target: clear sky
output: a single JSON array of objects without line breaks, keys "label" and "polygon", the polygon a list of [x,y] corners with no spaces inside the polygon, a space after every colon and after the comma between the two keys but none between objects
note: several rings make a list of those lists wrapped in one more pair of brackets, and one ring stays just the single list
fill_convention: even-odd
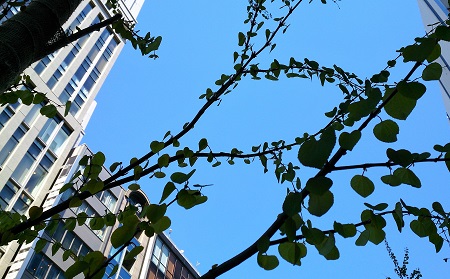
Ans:
[{"label": "clear sky", "polygon": [[[239,51],[236,33],[247,31],[244,25],[246,1],[153,1],[147,0],[140,14],[137,28],[163,37],[158,59],[154,61],[142,57],[127,44],[97,98],[98,106],[88,126],[84,140],[93,151],[103,150],[109,163],[141,156],[149,151],[149,142],[161,139],[168,130],[175,134],[189,121],[205,101],[197,99],[209,87],[215,89],[214,81],[224,74],[233,73],[232,52]],[[291,19],[288,31],[276,39],[277,47],[271,54],[265,53],[258,61],[262,67],[275,58],[286,64],[291,56],[301,61],[305,57],[330,67],[334,64],[365,79],[385,67],[386,61],[395,58],[397,49],[413,42],[413,38],[424,35],[424,31],[416,1],[406,0],[387,0],[371,1],[343,0],[336,4],[323,5],[317,0],[310,4],[306,0]],[[214,264],[221,263],[250,245],[274,220],[278,214],[288,186],[278,184],[271,168],[265,175],[258,160],[249,165],[237,161],[233,167],[223,161],[220,167],[214,169],[200,159],[190,184],[215,184],[203,190],[209,198],[207,203],[187,211],[174,205],[168,211],[172,222],[171,238],[203,275]],[[321,87],[318,81],[303,80],[255,81],[244,79],[231,94],[224,96],[219,106],[213,106],[180,144],[195,149],[199,139],[206,137],[214,151],[229,151],[233,146],[247,152],[253,145],[283,139],[290,141],[306,132],[313,133],[319,130],[327,120],[323,115],[338,103],[342,95],[334,86]],[[361,170],[332,174],[335,206],[321,221],[312,219],[314,225],[324,230],[331,229],[333,220],[343,222],[359,222],[364,201],[373,204],[388,202],[392,207],[400,197],[413,205],[430,207],[433,201],[438,200],[449,210],[450,176],[443,164],[428,164],[413,168],[422,180],[423,188],[417,189],[404,185],[394,188],[384,185],[378,177],[389,173],[387,169],[370,170],[366,173],[376,184],[376,192],[364,200],[350,188],[349,179]],[[375,278],[395,277],[393,266],[383,244],[358,247],[354,245],[356,238],[344,239],[336,237],[341,259],[327,262],[311,245],[301,267],[294,267],[280,259],[281,265],[273,271],[265,271],[259,268],[254,257],[220,278]],[[431,151],[435,143],[445,144],[450,141],[450,127],[445,115],[441,94],[436,83],[427,83],[428,91],[406,122],[400,122],[400,140],[392,146],[374,141],[371,129],[364,131],[361,143],[338,165],[385,161],[385,148],[409,148],[417,152]],[[433,244],[410,233],[409,221],[404,232],[399,235],[392,218],[388,217],[387,238],[401,262],[405,246],[410,249],[410,271],[419,266],[425,278],[447,278],[450,267],[442,259],[450,256],[449,246],[444,244],[442,252],[436,255]],[[153,202],[159,201],[165,180],[142,178],[141,186]],[[393,69],[391,82],[398,81],[411,65]],[[304,183],[315,172],[303,167],[298,174]],[[296,149],[290,156],[296,165]],[[277,254],[276,247],[268,251]]]}]

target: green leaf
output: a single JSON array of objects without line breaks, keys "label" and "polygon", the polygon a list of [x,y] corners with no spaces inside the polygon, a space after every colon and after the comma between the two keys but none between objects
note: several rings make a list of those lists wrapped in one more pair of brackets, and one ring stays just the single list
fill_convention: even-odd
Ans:
[{"label": "green leaf", "polygon": [[126,219],[125,218],[122,226],[118,228],[112,233],[111,238],[111,243],[115,249],[116,248],[117,248],[124,244],[128,241],[132,239],[136,231],[136,229],[139,223],[139,218],[135,215],[129,215]]},{"label": "green leaf", "polygon": [[432,207],[434,211],[443,216],[447,215],[446,214],[442,206],[439,202],[433,202]]},{"label": "green leaf", "polygon": [[116,167],[118,167],[123,163],[119,162],[116,162],[112,164],[111,165],[109,168],[110,171],[113,172],[118,168]]},{"label": "green leaf", "polygon": [[308,205],[308,211],[312,214],[319,217],[325,214],[332,206],[334,202],[334,198],[333,194],[329,191],[328,191],[321,195],[312,194],[312,192],[309,196]]},{"label": "green leaf", "polygon": [[290,192],[286,197],[283,203],[282,209],[285,214],[291,217],[301,211],[301,208],[303,199],[302,195],[298,192]]},{"label": "green leaf", "polygon": [[205,149],[208,145],[207,139],[206,138],[202,138],[199,142],[199,151],[201,151]]},{"label": "green leaf", "polygon": [[332,251],[335,246],[335,239],[334,234],[329,234],[328,236],[324,238],[322,242],[320,244],[316,244],[316,247],[321,255],[326,256]]},{"label": "green leaf", "polygon": [[150,145],[150,148],[152,152],[156,154],[157,153],[163,149],[164,147],[164,142],[154,141],[152,141]]},{"label": "green leaf", "polygon": [[333,183],[333,182],[330,178],[321,176],[317,176],[319,177],[313,177],[308,180],[306,184],[306,189],[311,193],[318,195],[322,195],[328,191],[331,187]]},{"label": "green leaf", "polygon": [[434,48],[437,43],[436,39],[432,38],[422,38],[420,44],[411,45],[404,48],[402,53],[404,60],[404,62],[413,61],[418,61],[420,62],[425,60],[432,52]]},{"label": "green leaf", "polygon": [[99,230],[103,228],[105,224],[104,219],[101,217],[94,217],[96,218],[92,218],[89,223],[91,229],[94,230]]},{"label": "green leaf", "polygon": [[397,225],[399,232],[401,232],[403,227],[404,227],[404,222],[403,217],[402,206],[400,202],[397,202],[395,206],[395,209],[393,213],[392,214]]},{"label": "green leaf", "polygon": [[243,46],[245,42],[246,37],[245,36],[242,32],[239,32],[238,35],[238,44],[239,46]]},{"label": "green leaf", "polygon": [[382,182],[388,185],[393,186],[398,186],[402,183],[400,178],[396,176],[392,175],[386,175],[381,177]]},{"label": "green leaf", "polygon": [[410,185],[414,187],[419,188],[421,187],[421,183],[418,177],[409,169],[401,167],[401,168],[396,169],[393,174],[395,176],[399,178],[402,183]]},{"label": "green leaf", "polygon": [[171,221],[167,216],[163,216],[162,218],[155,223],[151,224],[156,234],[160,234],[161,233],[170,227],[171,223]]},{"label": "green leaf", "polygon": [[91,160],[91,164],[102,166],[105,163],[106,159],[105,155],[101,152],[97,152],[96,155],[95,153]]},{"label": "green leaf", "polygon": [[64,274],[69,279],[71,279],[88,269],[89,269],[90,266],[89,263],[88,263],[84,261],[77,261],[67,269]]},{"label": "green leaf", "polygon": [[351,151],[361,138],[361,133],[359,130],[355,130],[350,133],[346,132],[344,132],[340,135],[339,140],[339,145],[343,148]]},{"label": "green leaf", "polygon": [[175,184],[171,182],[167,182],[167,183],[164,188],[161,199],[159,202],[160,203],[162,202],[169,197],[172,192],[176,190]]},{"label": "green leaf", "polygon": [[439,234],[435,233],[429,235],[429,241],[435,245],[436,254],[437,253],[438,253],[441,249],[443,245],[444,240],[443,239]]},{"label": "green leaf", "polygon": [[361,233],[355,243],[358,246],[365,246],[369,240],[370,235],[370,231],[366,229]]},{"label": "green leaf", "polygon": [[356,228],[357,227],[353,224],[342,224],[335,222],[334,223],[334,230],[342,236],[342,237],[347,238],[355,236],[357,231]]},{"label": "green leaf", "polygon": [[257,244],[257,248],[260,253],[264,253],[269,249],[270,245],[270,240],[267,236],[263,235],[259,240],[258,238]]},{"label": "green leaf", "polygon": [[130,184],[128,187],[128,189],[132,191],[136,191],[140,189],[140,185],[136,183],[132,183],[134,184]]},{"label": "green leaf", "polygon": [[413,232],[420,237],[425,237],[429,235],[427,230],[424,224],[421,222],[417,220],[413,220],[410,224],[410,227]]},{"label": "green leaf", "polygon": [[371,229],[370,232],[369,237],[369,241],[376,245],[380,244],[385,238],[385,233],[383,230],[379,229]]},{"label": "green leaf", "polygon": [[394,95],[384,107],[384,111],[385,110],[387,114],[396,119],[402,120],[406,120],[415,107],[416,105],[416,100],[406,97],[402,94],[398,93]]},{"label": "green leaf", "polygon": [[149,221],[153,223],[153,222],[157,222],[159,220],[163,217],[167,210],[167,205],[165,204],[158,205],[156,204],[150,204],[147,210],[146,215]]},{"label": "green leaf", "polygon": [[205,202],[207,201],[207,197],[205,196],[201,196],[200,192],[196,190],[189,190],[183,189],[178,192],[177,197],[177,202],[178,204],[186,209],[189,209],[195,206]]},{"label": "green leaf", "polygon": [[375,137],[379,140],[383,142],[390,143],[397,141],[397,136],[399,132],[399,129],[398,124],[391,120],[386,120],[379,123],[375,126],[373,130]]},{"label": "green leaf", "polygon": [[363,197],[365,198],[372,194],[375,188],[374,184],[373,183],[370,179],[365,176],[361,175],[355,175],[351,180],[350,182],[351,186],[355,191],[357,193]]},{"label": "green leaf", "polygon": [[422,75],[422,79],[426,81],[437,80],[439,80],[442,74],[442,67],[439,63],[435,62],[434,62],[430,64],[423,70]]},{"label": "green leaf", "polygon": [[375,206],[368,203],[364,203],[364,205],[373,210],[377,211],[381,211],[385,210],[388,206],[388,204],[386,203],[380,203],[376,205]]},{"label": "green leaf", "polygon": [[29,218],[32,220],[37,218],[40,217],[43,211],[43,208],[41,207],[36,206],[32,206],[29,210]]},{"label": "green leaf", "polygon": [[34,248],[35,252],[36,253],[37,253],[41,252],[46,245],[47,245],[48,241],[46,239],[40,238],[36,243]]},{"label": "green leaf", "polygon": [[124,260],[131,260],[135,258],[138,255],[144,250],[144,247],[142,246],[135,246],[132,250],[127,252],[124,258]]},{"label": "green leaf", "polygon": [[286,243],[281,243],[278,247],[278,249],[280,256],[288,262],[294,265],[301,265],[300,259],[306,256],[307,252],[307,248],[306,247],[303,243],[291,242],[284,242]]},{"label": "green leaf", "polygon": [[194,168],[192,171],[187,174],[180,172],[176,172],[171,175],[171,180],[175,183],[180,184],[184,183],[189,180],[189,178],[193,175],[196,170]]},{"label": "green leaf", "polygon": [[413,163],[414,159],[414,156],[407,150],[401,149],[397,151],[393,150],[395,149],[388,148],[386,151],[387,157],[394,163],[398,164],[403,167],[406,167]]},{"label": "green leaf", "polygon": [[402,81],[397,84],[397,86],[398,92],[405,97],[410,98],[414,100],[417,100],[421,98],[426,91],[426,86],[419,82],[410,82]]},{"label": "green leaf", "polygon": [[67,116],[69,114],[72,102],[71,101],[67,101],[65,105],[64,117],[65,116]]},{"label": "green leaf", "polygon": [[259,266],[266,270],[272,270],[276,268],[279,264],[279,261],[276,256],[272,255],[263,255],[262,253],[258,253],[257,257],[257,261]]},{"label": "green leaf", "polygon": [[324,257],[328,260],[335,260],[339,259],[340,255],[338,248],[335,245],[330,252]]},{"label": "green leaf", "polygon": [[441,54],[441,46],[438,44],[436,44],[434,48],[433,49],[433,50],[426,59],[428,62],[432,62],[439,58]]},{"label": "green leaf", "polygon": [[158,159],[158,166],[162,168],[162,167],[166,167],[169,166],[170,156],[168,154],[165,154],[161,155]]},{"label": "green leaf", "polygon": [[309,167],[320,168],[325,164],[333,149],[336,143],[335,129],[329,128],[324,130],[318,142],[315,138],[311,138],[302,144],[299,150],[298,157],[299,161],[304,165]]},{"label": "green leaf", "polygon": [[49,117],[47,118],[51,118],[57,115],[57,111],[56,107],[52,104],[49,104],[44,106],[40,109],[40,113],[43,115]]},{"label": "green leaf", "polygon": [[52,256],[54,256],[61,247],[62,246],[61,243],[57,242],[56,242],[52,244]]},{"label": "green leaf", "polygon": [[439,26],[437,26],[434,33],[438,39],[446,41],[450,41],[450,27],[441,25]]}]

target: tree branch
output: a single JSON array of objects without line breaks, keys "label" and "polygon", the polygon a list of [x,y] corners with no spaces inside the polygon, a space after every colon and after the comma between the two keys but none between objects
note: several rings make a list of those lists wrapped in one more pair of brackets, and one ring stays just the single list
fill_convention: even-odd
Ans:
[{"label": "tree branch", "polygon": [[[365,169],[375,167],[386,167],[397,166],[400,164],[389,161],[388,162],[382,163],[368,163],[355,165],[341,166],[334,167],[331,172],[343,170],[358,169]],[[433,162],[450,162],[450,158],[441,158],[436,158],[426,159],[414,161],[413,160],[412,164],[418,163]]]}]

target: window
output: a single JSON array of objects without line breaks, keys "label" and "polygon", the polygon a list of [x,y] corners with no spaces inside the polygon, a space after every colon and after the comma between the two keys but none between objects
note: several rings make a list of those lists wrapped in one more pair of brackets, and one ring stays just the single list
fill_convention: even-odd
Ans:
[{"label": "window", "polygon": [[46,256],[41,253],[37,253],[39,254],[34,254],[27,267],[26,270],[34,276],[34,278],[39,278],[39,279],[43,278],[64,279],[64,272],[54,263]]},{"label": "window", "polygon": [[35,140],[13,173],[11,177],[19,184],[23,184],[25,181],[33,164],[36,160],[37,156],[39,155],[43,148],[43,146],[39,141]]},{"label": "window", "polygon": [[163,274],[165,273],[169,256],[169,251],[167,247],[168,246],[163,245],[162,241],[158,238],[157,238],[155,243],[154,252],[153,250],[152,260],[151,260]]},{"label": "window", "polygon": [[[133,259],[124,260],[122,264],[123,267],[129,272],[130,272],[136,260],[136,258],[131,258]],[[139,241],[135,238],[133,238],[131,244],[127,246],[127,251],[126,249],[125,258],[129,252],[135,247],[140,246],[140,245]]]},{"label": "window", "polygon": [[75,255],[84,257],[87,254],[92,251],[87,245],[87,244],[83,242],[79,236],[70,231],[67,231],[64,227],[64,225],[61,221],[54,233],[50,237],[56,241],[62,244],[63,249],[70,249]]},{"label": "window", "polygon": [[55,85],[59,80],[65,71],[65,69],[60,66],[55,70],[55,71],[53,75],[51,76],[47,82],[47,86],[51,89],[53,89]]},{"label": "window", "polygon": [[2,166],[6,160],[10,155],[13,151],[22,137],[24,136],[28,129],[22,124],[16,129],[16,130],[12,136],[7,142],[4,147],[0,151],[0,166]]},{"label": "window", "polygon": [[39,188],[39,187],[52,166],[56,159],[51,153],[47,152],[41,160],[31,176],[28,182],[25,187],[26,190],[33,196],[34,196]]},{"label": "window", "polygon": [[115,206],[117,202],[117,198],[108,190],[105,191],[101,192],[100,192],[96,194],[97,198],[107,207],[110,212],[114,212]]},{"label": "window", "polygon": [[43,104],[34,104],[31,109],[28,113],[23,121],[24,123],[30,127],[39,114],[40,109],[42,108]]},{"label": "window", "polygon": [[4,210],[6,210],[12,199],[16,193],[19,189],[19,188],[9,181],[8,181],[0,192],[0,208]]},{"label": "window", "polygon": [[50,137],[57,126],[61,121],[62,121],[60,117],[56,116],[48,120],[41,130],[38,136],[44,143],[47,143]]},{"label": "window", "polygon": [[160,238],[158,237],[155,242],[154,246],[148,275],[147,279],[171,279],[175,278],[180,279],[187,279],[196,278],[188,268],[179,260],[175,254],[170,252],[168,247],[164,244]]},{"label": "window", "polygon": [[4,110],[0,113],[0,130],[4,127],[9,120],[14,114],[14,111],[10,106],[6,106]]},{"label": "window", "polygon": [[25,213],[32,202],[32,200],[26,193],[22,192],[19,196],[12,209],[16,212],[20,214],[21,214]]},{"label": "window", "polygon": [[61,128],[56,135],[49,147],[49,148],[54,154],[59,155],[60,152],[66,141],[71,133],[70,129],[66,126],[68,125],[63,124]]}]

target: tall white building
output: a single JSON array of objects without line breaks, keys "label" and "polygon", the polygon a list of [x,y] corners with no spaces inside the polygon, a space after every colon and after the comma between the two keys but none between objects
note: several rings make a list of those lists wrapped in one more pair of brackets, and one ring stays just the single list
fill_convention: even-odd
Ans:
[{"label": "tall white building", "polygon": [[[426,31],[429,32],[435,23],[444,23],[448,19],[449,9],[449,4],[447,0],[418,0],[419,7],[425,27]],[[441,78],[439,81],[443,97],[444,103],[447,112],[447,116],[450,120],[450,51],[450,42],[441,42],[441,55],[437,60],[443,67],[443,73]]]},{"label": "tall white building", "polygon": [[[71,149],[79,143],[84,134],[85,128],[96,106],[95,98],[124,45],[125,41],[108,27],[88,35],[33,64],[25,72],[31,79],[37,91],[45,93],[50,100],[59,106],[57,115],[50,119],[39,114],[40,105],[25,106],[19,103],[0,107],[0,209],[24,213],[33,205],[42,206],[58,174]],[[84,0],[64,25],[63,29],[69,32],[78,28],[82,29],[112,16],[112,13],[106,4],[107,0]],[[0,248],[0,276],[11,269],[11,260],[17,256],[18,244],[13,243]],[[134,21],[142,6],[144,0],[128,0],[119,3],[126,20]],[[70,113],[64,118],[64,105],[68,100],[72,102]],[[10,10],[9,15],[13,14],[15,10]]]}]

